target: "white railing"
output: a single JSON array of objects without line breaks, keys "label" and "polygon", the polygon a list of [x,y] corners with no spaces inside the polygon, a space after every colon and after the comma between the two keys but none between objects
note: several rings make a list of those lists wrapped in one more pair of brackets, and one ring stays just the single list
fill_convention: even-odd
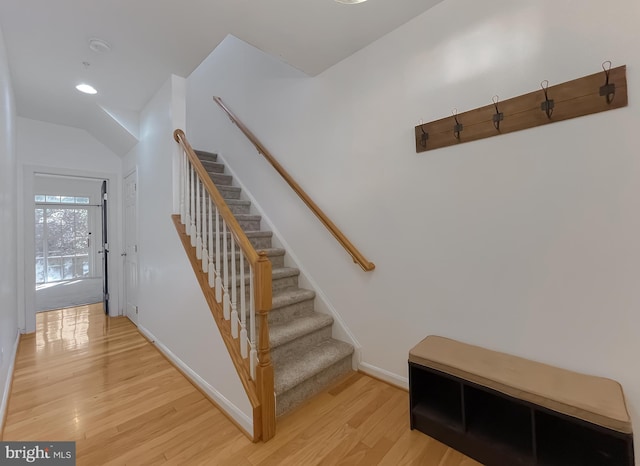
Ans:
[{"label": "white railing", "polygon": [[221,214],[219,209],[197,172],[187,153],[183,151],[181,164],[180,217],[191,239],[191,243],[196,249],[196,256],[201,262],[202,272],[208,274],[208,285],[215,290],[216,301],[222,305],[224,319],[230,323],[231,333],[234,339],[239,339],[240,351],[243,358],[248,360],[251,378],[256,380],[256,368],[258,364],[258,347],[255,328],[256,314],[254,295],[254,267],[243,250],[238,239]]}]

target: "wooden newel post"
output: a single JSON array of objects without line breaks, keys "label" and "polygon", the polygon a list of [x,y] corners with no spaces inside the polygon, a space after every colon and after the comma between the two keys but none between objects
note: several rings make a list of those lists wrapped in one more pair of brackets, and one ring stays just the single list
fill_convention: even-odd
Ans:
[{"label": "wooden newel post", "polygon": [[272,266],[264,251],[260,251],[256,268],[256,279],[255,296],[257,320],[259,325],[258,346],[258,365],[256,369],[256,382],[262,408],[262,440],[267,441],[275,435],[275,426],[276,422],[275,409],[274,378],[274,370],[271,362],[269,334],[268,316],[272,306],[272,276],[271,272]]}]

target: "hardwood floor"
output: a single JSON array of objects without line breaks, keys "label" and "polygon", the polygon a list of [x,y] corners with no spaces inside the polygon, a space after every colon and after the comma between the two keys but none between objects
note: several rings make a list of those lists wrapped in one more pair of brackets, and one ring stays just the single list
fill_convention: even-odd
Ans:
[{"label": "hardwood floor", "polygon": [[267,443],[253,443],[194,387],[149,343],[138,333],[136,327],[126,318],[105,318],[99,304],[37,314],[37,333],[23,336],[19,348],[3,440],[76,440],[78,465],[138,465],[149,464],[254,466],[261,465],[385,465],[474,466],[478,463],[418,432],[408,429],[408,393],[356,372],[313,399],[304,406],[278,422],[276,437]]}]

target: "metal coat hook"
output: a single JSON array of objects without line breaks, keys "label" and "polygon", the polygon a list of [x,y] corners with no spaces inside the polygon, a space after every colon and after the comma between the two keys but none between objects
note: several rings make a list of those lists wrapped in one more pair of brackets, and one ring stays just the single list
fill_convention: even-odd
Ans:
[{"label": "metal coat hook", "polygon": [[544,92],[545,101],[541,103],[541,110],[545,111],[546,114],[549,120],[551,118],[555,104],[553,99],[548,99],[548,87],[549,83],[548,80],[543,80],[541,83],[541,87]]},{"label": "metal coat hook", "polygon": [[422,125],[421,124],[420,128],[422,132],[421,139],[421,144],[423,148],[426,148],[427,144],[427,141],[429,137],[428,133],[424,131],[424,129]]},{"label": "metal coat hook", "polygon": [[496,113],[493,116],[493,124],[497,131],[500,131],[500,122],[504,119],[504,115],[503,113],[499,111],[498,105],[499,99],[498,95],[494,95],[492,99],[495,109]]},{"label": "metal coat hook", "polygon": [[454,136],[457,140],[460,140],[460,133],[463,129],[463,125],[459,123],[459,122],[457,118],[457,108],[454,108],[452,112],[453,117],[456,123],[453,128]]},{"label": "metal coat hook", "polygon": [[[611,104],[613,102],[615,95],[615,84],[609,83],[610,73],[612,62],[608,60],[602,63],[602,67],[605,73],[605,85],[601,86],[599,92],[600,96],[605,96],[607,104]],[[608,68],[604,66],[608,63]]]}]

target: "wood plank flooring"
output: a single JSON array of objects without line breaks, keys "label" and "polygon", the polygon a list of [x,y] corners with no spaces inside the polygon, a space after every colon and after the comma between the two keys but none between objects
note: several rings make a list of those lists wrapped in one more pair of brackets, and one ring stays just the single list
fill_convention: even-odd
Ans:
[{"label": "wood plank flooring", "polygon": [[20,342],[3,440],[76,440],[78,465],[230,465],[237,466],[280,465],[383,465],[478,466],[477,462],[416,431],[410,431],[408,423],[408,393],[359,373],[354,373],[278,422],[276,437],[267,443],[253,443],[173,367],[137,330],[127,318],[105,318],[99,305],[85,306],[37,314],[37,333],[24,336]]}]

